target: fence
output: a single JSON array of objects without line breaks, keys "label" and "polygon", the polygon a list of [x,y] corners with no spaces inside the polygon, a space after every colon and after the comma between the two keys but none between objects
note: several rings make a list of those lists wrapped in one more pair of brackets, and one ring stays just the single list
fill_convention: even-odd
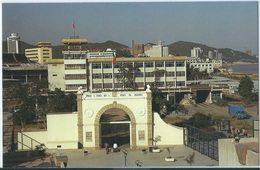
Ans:
[{"label": "fence", "polygon": [[203,131],[197,128],[190,125],[185,124],[184,127],[185,127],[184,134],[184,144],[189,147],[213,159],[218,161],[218,138],[221,138],[208,133]]}]

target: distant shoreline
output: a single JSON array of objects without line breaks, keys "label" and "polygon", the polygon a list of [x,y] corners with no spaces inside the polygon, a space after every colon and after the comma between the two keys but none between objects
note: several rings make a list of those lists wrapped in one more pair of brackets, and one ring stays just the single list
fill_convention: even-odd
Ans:
[{"label": "distant shoreline", "polygon": [[225,63],[225,66],[228,67],[236,65],[252,65],[259,64],[259,63],[245,62],[234,62],[232,63]]}]

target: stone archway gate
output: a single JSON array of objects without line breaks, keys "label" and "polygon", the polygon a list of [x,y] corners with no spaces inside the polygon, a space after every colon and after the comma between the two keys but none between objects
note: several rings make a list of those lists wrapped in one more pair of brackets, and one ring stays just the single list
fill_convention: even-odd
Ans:
[{"label": "stone archway gate", "polygon": [[150,89],[143,91],[135,91],[113,92],[103,92],[97,93],[83,92],[79,90],[77,94],[78,118],[78,139],[79,147],[90,148],[96,149],[100,148],[100,119],[103,113],[108,110],[114,108],[121,109],[129,116],[131,121],[130,126],[130,148],[134,149],[137,148],[152,146],[153,130],[152,98]]}]

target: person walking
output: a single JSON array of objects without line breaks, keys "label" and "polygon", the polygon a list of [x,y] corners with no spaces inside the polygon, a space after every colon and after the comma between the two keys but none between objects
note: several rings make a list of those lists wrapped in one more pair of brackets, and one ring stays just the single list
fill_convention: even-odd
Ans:
[{"label": "person walking", "polygon": [[108,143],[105,143],[106,154],[109,154],[109,148]]}]

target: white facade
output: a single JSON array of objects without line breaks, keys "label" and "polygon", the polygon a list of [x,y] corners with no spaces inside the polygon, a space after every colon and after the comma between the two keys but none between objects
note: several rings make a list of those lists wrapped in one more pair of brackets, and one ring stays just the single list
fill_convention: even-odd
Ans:
[{"label": "white facade", "polygon": [[8,53],[13,53],[18,54],[20,52],[19,49],[19,42],[20,38],[17,33],[11,33],[11,35],[7,37],[7,47]]},{"label": "white facade", "polygon": [[[110,90],[114,89],[121,90],[125,90],[122,83],[119,82],[120,76],[118,68],[121,63],[126,63],[134,65],[139,68],[140,72],[133,74],[137,89],[144,89],[145,85],[152,83],[156,83],[157,87],[161,89],[169,88],[184,87],[186,86],[186,57],[177,56],[179,57],[150,58],[117,58],[117,63],[113,65],[112,62],[112,58],[92,58],[86,59],[82,58],[76,59],[64,59],[64,66],[54,67],[59,70],[55,70],[52,64],[56,63],[50,63],[48,74],[49,78],[49,84],[55,84],[57,89],[59,87],[63,89],[67,92],[75,92],[81,86],[85,89],[92,91],[99,90]],[[51,77],[54,73],[54,75],[58,72],[61,76],[64,71],[64,78],[60,77]],[[165,72],[160,73],[156,73],[157,70],[164,70]],[[74,58],[78,56],[79,55],[74,55]],[[64,69],[63,72],[59,69]],[[61,86],[63,82],[65,85]],[[51,90],[55,87],[53,87],[49,89]]]},{"label": "white facade", "polygon": [[202,49],[198,47],[193,47],[195,48],[191,49],[191,57],[194,58],[199,58],[201,54],[203,51]]},{"label": "white facade", "polygon": [[98,58],[102,57],[107,58],[111,58],[116,56],[116,50],[107,49],[106,51],[91,52],[88,52],[87,54],[87,58]]},{"label": "white facade", "polygon": [[190,63],[190,67],[196,68],[200,70],[198,71],[205,71],[206,69],[207,73],[212,73],[214,70],[213,63],[204,62],[200,62],[198,63]]},{"label": "white facade", "polygon": [[62,59],[53,59],[48,62],[48,75],[49,89],[52,91],[56,90],[54,89],[56,88],[61,89],[63,92],[65,89],[65,75],[64,60]]},{"label": "white facade", "polygon": [[164,46],[160,44],[158,45],[154,45],[150,48],[148,50],[144,51],[145,55],[151,57],[167,57],[169,56],[168,47],[166,46]]}]

